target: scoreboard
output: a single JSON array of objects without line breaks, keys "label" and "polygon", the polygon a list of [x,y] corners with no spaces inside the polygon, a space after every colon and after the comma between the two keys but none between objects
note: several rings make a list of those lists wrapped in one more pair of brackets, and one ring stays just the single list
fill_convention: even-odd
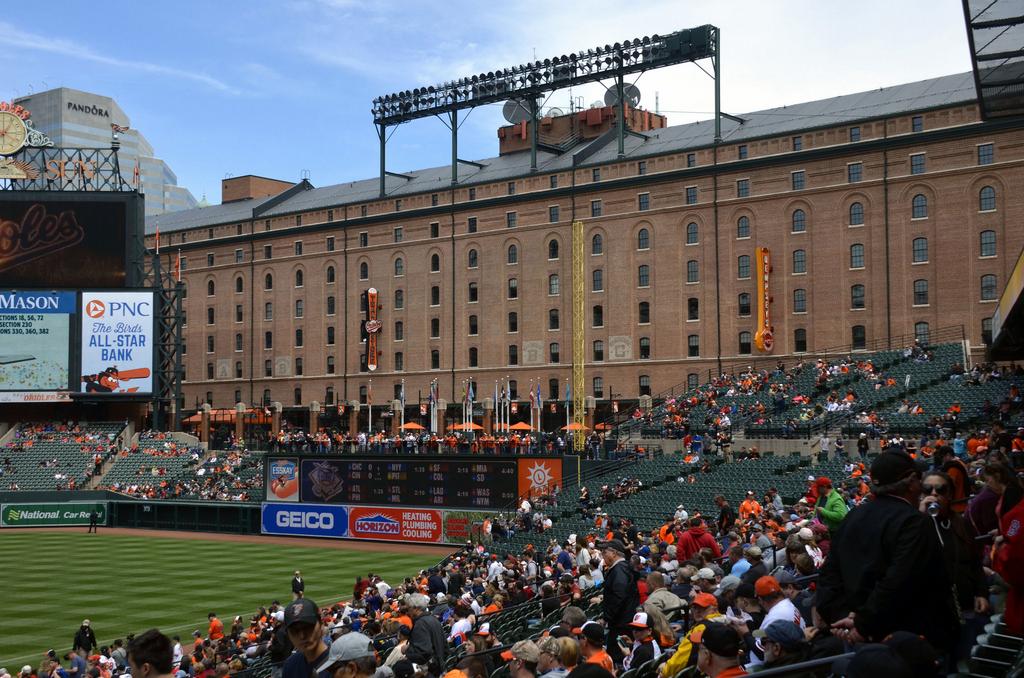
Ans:
[{"label": "scoreboard", "polygon": [[305,455],[290,457],[268,455],[266,487],[268,501],[296,501],[304,503],[357,505],[386,505],[479,509],[505,509],[533,489],[560,483],[562,458],[532,457],[489,458],[458,456],[343,456]]}]

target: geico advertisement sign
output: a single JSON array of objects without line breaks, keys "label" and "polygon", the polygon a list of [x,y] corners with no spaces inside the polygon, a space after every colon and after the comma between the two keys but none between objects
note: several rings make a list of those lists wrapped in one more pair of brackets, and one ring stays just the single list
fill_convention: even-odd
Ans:
[{"label": "geico advertisement sign", "polygon": [[264,504],[262,510],[262,533],[267,534],[325,537],[337,538],[348,536],[348,513],[345,507],[333,505]]},{"label": "geico advertisement sign", "polygon": [[392,540],[419,542],[440,542],[442,534],[442,511],[431,509],[403,509],[368,507],[350,507],[350,536],[358,538]]}]

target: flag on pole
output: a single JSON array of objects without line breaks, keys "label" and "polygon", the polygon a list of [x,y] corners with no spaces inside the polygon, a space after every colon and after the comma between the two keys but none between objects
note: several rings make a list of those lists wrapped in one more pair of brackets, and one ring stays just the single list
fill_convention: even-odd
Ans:
[{"label": "flag on pole", "polygon": [[537,408],[540,409],[543,407],[543,399],[539,382],[536,388],[536,398]]},{"label": "flag on pole", "polygon": [[565,402],[567,407],[572,400],[570,383],[567,380],[565,388]]},{"label": "flag on pole", "polygon": [[463,381],[462,388],[462,399],[463,403],[464,403],[468,402],[467,395],[466,385]]},{"label": "flag on pole", "polygon": [[404,379],[401,382],[400,401],[402,405],[403,409],[404,409],[406,402],[405,382]]},{"label": "flag on pole", "polygon": [[367,404],[372,406],[373,402],[372,389],[372,382],[369,382],[367,392]]},{"label": "flag on pole", "polygon": [[177,283],[181,281],[181,252],[179,248],[176,258],[174,269],[174,275]]},{"label": "flag on pole", "polygon": [[159,256],[160,248],[160,235],[159,226],[157,226],[155,232],[155,253]]},{"label": "flag on pole", "polygon": [[472,381],[469,382],[469,387],[467,395],[467,401],[471,403],[475,400],[475,395]]},{"label": "flag on pole", "polygon": [[499,381],[495,380],[494,387],[494,407],[497,408],[499,404],[499,395],[498,382]]},{"label": "flag on pole", "polygon": [[534,391],[532,387],[529,390],[529,395],[530,405],[531,409],[535,407],[536,405],[536,399]]}]

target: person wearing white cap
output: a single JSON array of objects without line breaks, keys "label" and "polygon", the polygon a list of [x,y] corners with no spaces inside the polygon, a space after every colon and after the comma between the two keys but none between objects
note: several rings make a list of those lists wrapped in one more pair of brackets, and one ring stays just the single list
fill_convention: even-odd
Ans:
[{"label": "person wearing white cap", "polygon": [[375,673],[377,666],[376,658],[370,638],[360,633],[348,633],[335,640],[331,645],[327,659],[316,668],[316,674],[326,674],[334,678],[367,678]]},{"label": "person wearing white cap", "polygon": [[632,667],[638,667],[651,660],[660,656],[662,652],[660,647],[653,637],[649,617],[646,612],[639,612],[634,615],[632,622],[628,623],[633,639],[631,648],[625,648],[624,638],[619,639],[624,652],[628,652],[623,661],[623,668],[626,672]]},{"label": "person wearing white cap", "polygon": [[685,523],[688,519],[689,515],[682,504],[678,505],[674,515],[675,520],[681,523]]},{"label": "person wearing white cap", "polygon": [[90,655],[93,649],[99,647],[89,619],[84,619],[79,629],[75,634],[72,647],[79,654],[84,657]]}]

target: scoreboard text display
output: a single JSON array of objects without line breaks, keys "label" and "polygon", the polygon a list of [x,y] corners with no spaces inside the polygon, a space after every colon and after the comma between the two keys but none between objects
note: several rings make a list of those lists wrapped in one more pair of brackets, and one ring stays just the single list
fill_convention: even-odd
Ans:
[{"label": "scoreboard text display", "polygon": [[[562,457],[485,458],[444,456],[391,457],[306,455],[300,456],[268,455],[266,484],[268,501],[297,501],[313,504],[372,505],[412,507],[433,507],[498,510],[510,507],[519,497],[543,494],[562,482]],[[361,523],[363,530],[370,531],[369,523]],[[352,528],[357,537],[361,529]]]},{"label": "scoreboard text display", "polygon": [[0,291],[0,392],[4,392],[0,400],[7,402],[53,401],[61,399],[60,392],[67,392],[70,384],[70,335],[71,317],[76,311],[77,301],[75,292],[37,291]]}]

